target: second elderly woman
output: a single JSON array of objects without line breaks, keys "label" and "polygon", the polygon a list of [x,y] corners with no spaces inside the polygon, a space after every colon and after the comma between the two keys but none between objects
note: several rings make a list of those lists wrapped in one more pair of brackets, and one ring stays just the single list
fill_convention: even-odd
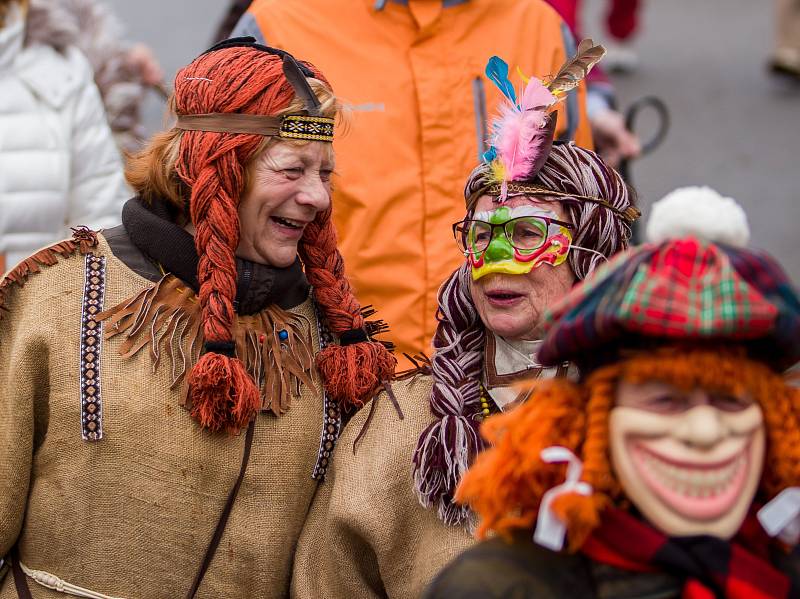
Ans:
[{"label": "second elderly woman", "polygon": [[[573,284],[610,256],[626,247],[630,223],[638,215],[633,196],[619,175],[594,153],[570,143],[552,145],[553,113],[537,124],[537,159],[521,172],[498,179],[500,158],[491,156],[471,173],[465,189],[466,219],[454,225],[454,234],[466,261],[443,283],[439,295],[439,321],[428,376],[415,375],[392,386],[393,394],[379,396],[370,407],[357,413],[344,429],[326,484],[319,489],[298,547],[292,589],[297,597],[366,597],[417,598],[439,569],[473,542],[470,535],[471,513],[452,501],[459,480],[484,446],[477,429],[486,414],[510,409],[518,398],[509,387],[521,379],[567,375],[567,365],[545,370],[533,359],[539,344],[541,320],[546,308],[568,293]],[[494,146],[501,149],[503,122],[495,124]],[[551,96],[542,93],[534,101],[539,102]]]},{"label": "second elderly woman", "polygon": [[154,137],[147,149],[132,161],[127,177],[139,194],[125,206],[122,226],[98,233],[86,230],[25,260],[0,285],[0,550],[12,567],[0,584],[0,596],[60,597],[59,588],[95,597],[286,597],[293,553],[319,480],[323,479],[339,428],[341,410],[365,402],[393,372],[394,358],[376,341],[346,278],[331,220],[332,140],[337,103],[324,76],[311,65],[244,38],[216,45],[177,73],[173,102],[177,126]]}]

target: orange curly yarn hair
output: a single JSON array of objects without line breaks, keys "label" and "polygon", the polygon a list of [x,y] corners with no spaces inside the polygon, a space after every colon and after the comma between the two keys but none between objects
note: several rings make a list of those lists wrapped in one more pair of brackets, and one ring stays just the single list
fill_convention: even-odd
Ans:
[{"label": "orange curly yarn hair", "polygon": [[593,492],[589,497],[573,493],[560,496],[553,501],[553,510],[566,525],[570,551],[577,551],[600,522],[601,513],[607,505],[624,503],[625,499],[609,459],[609,414],[614,405],[617,382],[623,380],[639,383],[660,379],[685,390],[700,388],[737,395],[750,393],[763,411],[767,442],[767,452],[759,492],[769,499],[786,487],[800,485],[800,393],[766,365],[745,357],[743,352],[732,350],[722,352],[699,349],[668,348],[645,355],[638,355],[595,370],[581,385],[560,379],[536,383],[528,402],[513,411],[487,419],[481,433],[494,446],[479,456],[462,481],[455,499],[471,506],[481,519],[477,534],[482,538],[491,530],[509,539],[513,529],[530,529],[535,525],[542,497],[546,491],[564,481],[566,465],[545,463],[540,457],[541,451],[550,446],[563,446],[574,452],[583,462],[582,480],[592,485]]},{"label": "orange curly yarn hair", "polygon": [[[195,229],[195,245],[199,257],[198,276],[203,331],[206,350],[188,376],[188,401],[193,416],[204,428],[237,432],[254,417],[261,405],[257,385],[231,350],[237,277],[235,254],[240,237],[238,206],[248,184],[248,166],[271,143],[322,143],[303,141],[287,141],[251,134],[172,130],[155,137],[149,149],[132,159],[127,170],[128,179],[147,201],[162,197],[183,209],[188,194],[188,212]],[[177,73],[172,105],[176,114],[237,113],[261,115],[279,115],[301,110],[302,104],[284,75],[280,56],[252,47],[228,47],[205,53]],[[337,248],[336,234],[329,209],[307,226],[297,249],[318,303],[333,334],[367,327],[361,308],[344,273],[344,262]],[[364,405],[382,382],[392,377],[396,361],[383,344],[369,340],[345,346],[330,345],[317,355],[316,363],[327,394],[345,408]],[[323,116],[334,117],[339,107],[326,80],[314,66],[304,63],[316,76],[307,80],[322,104]]]}]

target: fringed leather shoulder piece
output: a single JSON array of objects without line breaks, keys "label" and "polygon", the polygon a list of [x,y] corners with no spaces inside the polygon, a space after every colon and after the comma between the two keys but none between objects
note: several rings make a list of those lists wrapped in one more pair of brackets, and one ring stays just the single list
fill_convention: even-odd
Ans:
[{"label": "fringed leather shoulder piece", "polygon": [[[200,304],[192,290],[173,275],[166,275],[158,283],[116,306],[99,314],[97,320],[104,322],[104,335],[106,339],[123,336],[119,351],[122,358],[130,358],[148,346],[154,372],[165,353],[169,360],[171,388],[182,387],[182,394],[186,394],[186,374],[200,357],[203,344]],[[310,333],[311,325],[304,317],[290,313],[276,306],[270,306],[260,313],[250,316],[239,316],[233,328],[236,353],[260,388],[263,408],[277,415],[284,414],[290,407],[292,397],[299,397],[301,384],[311,385],[314,355]]]},{"label": "fringed leather shoulder piece", "polygon": [[71,239],[62,241],[39,251],[21,262],[6,275],[0,282],[0,319],[5,308],[5,300],[13,285],[23,286],[30,275],[41,272],[42,267],[56,265],[59,257],[66,258],[76,253],[87,254],[97,245],[97,232],[84,227],[72,228],[73,234]]}]

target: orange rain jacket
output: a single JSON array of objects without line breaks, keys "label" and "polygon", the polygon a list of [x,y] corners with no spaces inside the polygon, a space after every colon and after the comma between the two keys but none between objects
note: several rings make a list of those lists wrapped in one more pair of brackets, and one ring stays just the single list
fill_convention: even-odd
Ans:
[{"label": "orange rain jacket", "polygon": [[[253,35],[268,45],[288,50],[300,59],[311,61],[325,73],[338,97],[352,108],[348,130],[334,142],[338,175],[335,181],[334,216],[347,269],[361,303],[374,305],[391,327],[390,337],[398,346],[398,353],[428,351],[436,324],[437,290],[463,259],[452,238],[451,224],[464,218],[463,186],[480,155],[487,137],[486,115],[492,116],[502,96],[483,74],[488,57],[499,55],[510,65],[512,83],[523,85],[515,69],[541,78],[555,73],[566,58],[565,45],[574,43],[554,10],[542,0],[255,0],[234,31],[234,35]],[[566,101],[571,115],[559,114],[560,135],[573,137],[578,144],[592,147],[582,89]]]}]

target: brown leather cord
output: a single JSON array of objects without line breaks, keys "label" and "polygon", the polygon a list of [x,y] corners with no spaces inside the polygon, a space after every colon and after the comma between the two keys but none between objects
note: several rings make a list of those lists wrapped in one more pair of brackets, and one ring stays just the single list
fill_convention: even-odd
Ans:
[{"label": "brown leather cord", "polygon": [[278,136],[282,121],[282,117],[234,113],[212,113],[214,114],[178,115],[175,128],[183,130],[189,130],[213,132],[253,134],[268,136]]},{"label": "brown leather cord", "polygon": [[20,564],[17,545],[15,544],[10,554],[11,565],[15,586],[19,599],[32,599],[32,595],[27,582],[27,575],[22,570]]},{"label": "brown leather cord", "polygon": [[193,599],[196,594],[208,568],[212,561],[221,539],[247,469],[254,433],[254,428],[256,419],[254,418],[249,424],[246,432],[245,443],[240,471],[237,479],[230,492],[223,510],[218,521],[214,532],[199,569],[196,575],[192,586],[187,595],[187,599]]},{"label": "brown leather cord", "polygon": [[[353,443],[353,453],[355,454],[357,449],[357,445],[366,433],[373,419],[379,396],[377,392],[371,402],[370,410],[368,414],[367,418]],[[391,387],[391,382],[387,381],[382,381],[382,385],[394,407],[399,419],[404,421],[404,415],[397,399]]]}]

